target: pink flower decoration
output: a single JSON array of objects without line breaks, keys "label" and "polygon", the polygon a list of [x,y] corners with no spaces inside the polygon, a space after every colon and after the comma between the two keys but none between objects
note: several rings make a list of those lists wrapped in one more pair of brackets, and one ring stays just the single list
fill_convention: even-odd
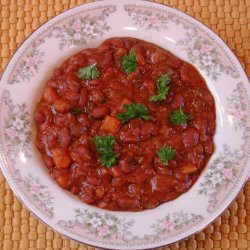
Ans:
[{"label": "pink flower decoration", "polygon": [[199,56],[199,54],[200,54],[198,50],[195,50],[194,49],[193,54],[195,57]]},{"label": "pink flower decoration", "polygon": [[20,134],[19,136],[19,140],[22,142],[24,142],[26,138],[24,134]]},{"label": "pink flower decoration", "polygon": [[33,58],[29,58],[28,63],[30,67],[31,65],[31,67],[35,65],[36,63],[34,59]]},{"label": "pink flower decoration", "polygon": [[98,236],[103,237],[109,234],[109,227],[105,225],[105,226],[100,227],[96,230],[98,230]]},{"label": "pink flower decoration", "polygon": [[224,177],[229,180],[232,180],[233,176],[233,174],[231,169],[223,169],[222,172]]},{"label": "pink flower decoration", "polygon": [[173,223],[171,221],[167,220],[164,222],[164,227],[167,229],[171,228],[173,225]]},{"label": "pink flower decoration", "polygon": [[17,135],[16,129],[15,131],[13,128],[7,128],[9,129],[5,129],[7,130],[5,131],[9,138],[12,139],[16,137]]},{"label": "pink flower decoration", "polygon": [[72,26],[74,30],[78,32],[79,31],[81,30],[82,24],[80,19],[76,19]]},{"label": "pink flower decoration", "polygon": [[207,44],[203,44],[201,49],[204,54],[210,54],[210,53],[212,50],[212,46],[211,46]]},{"label": "pink flower decoration", "polygon": [[242,111],[240,109],[236,109],[234,113],[234,116],[238,119],[240,120],[242,117]]},{"label": "pink flower decoration", "polygon": [[38,186],[33,186],[32,188],[32,192],[35,193],[39,193],[40,191],[40,187]]},{"label": "pink flower decoration", "polygon": [[158,18],[155,16],[151,16],[148,18],[148,22],[153,25],[154,23],[155,25],[158,21]]}]

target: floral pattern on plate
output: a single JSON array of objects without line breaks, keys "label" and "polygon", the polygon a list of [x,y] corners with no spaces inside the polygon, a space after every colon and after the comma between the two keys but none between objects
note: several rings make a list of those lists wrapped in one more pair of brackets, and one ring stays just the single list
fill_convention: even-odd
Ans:
[{"label": "floral pattern on plate", "polygon": [[19,104],[15,104],[11,97],[9,91],[5,90],[2,95],[0,108],[1,115],[4,119],[4,124],[3,128],[4,140],[0,142],[5,145],[8,156],[11,164],[8,170],[13,179],[18,187],[22,192],[40,212],[44,214],[46,217],[51,218],[53,217],[53,202],[54,198],[46,185],[42,184],[39,178],[36,177],[32,174],[23,175],[18,166],[20,164],[19,160],[22,162],[27,162],[31,157],[31,149],[30,145],[31,141],[31,131],[29,119],[30,116],[27,110],[27,106],[25,103]]},{"label": "floral pattern on plate", "polygon": [[44,61],[44,59],[45,53],[38,48],[34,46],[22,57],[22,58],[15,69],[10,78],[8,82],[9,84],[13,84],[18,83],[29,80],[37,74],[39,70],[40,66]]},{"label": "floral pattern on plate", "polygon": [[227,74],[235,78],[239,76],[238,72],[234,68],[230,61],[226,63],[224,59],[219,51],[221,49],[218,45],[214,43],[214,39],[210,37],[204,32],[199,31],[195,28],[193,24],[178,17],[178,15],[174,15],[166,11],[162,12],[161,10],[157,9],[143,7],[136,5],[126,5],[125,9],[128,13],[128,14],[132,19],[135,25],[138,25],[146,30],[161,31],[168,29],[171,25],[175,24],[177,26],[181,24],[186,32],[185,37],[179,40],[177,44],[185,50],[187,54],[188,59],[205,73],[209,77],[213,80],[217,80],[218,76],[219,76],[223,73]]},{"label": "floral pattern on plate", "polygon": [[94,237],[98,237],[104,240],[112,241],[116,240],[121,239],[129,235],[130,235],[129,228],[133,225],[134,221],[132,220],[128,221],[124,219],[122,220],[116,216],[109,213],[102,214],[97,212],[93,212],[88,210],[81,211],[80,209],[75,209],[75,219],[68,221],[60,220],[58,223],[59,226],[67,230],[75,233],[81,236],[85,232],[90,236]]},{"label": "floral pattern on plate", "polygon": [[207,76],[212,78],[212,80],[217,80],[218,76],[220,76],[223,72],[230,75],[235,78],[239,75],[233,70],[231,66],[225,66],[221,55],[219,51],[219,47],[214,45],[211,39],[203,35],[198,33],[198,32],[195,28],[191,31],[187,31],[184,39],[179,40],[177,44],[181,46],[186,52],[189,60],[204,72]]},{"label": "floral pattern on plate", "polygon": [[4,120],[4,132],[5,142],[8,150],[7,151],[8,155],[14,164],[16,159],[17,155],[23,155],[23,157],[27,158],[31,156],[30,150],[31,134],[30,122],[29,121],[30,115],[28,111],[27,112],[27,107],[26,103],[18,104],[14,104],[13,100],[10,97],[10,92],[4,92],[3,99],[8,109],[6,118]]},{"label": "floral pattern on plate", "polygon": [[[237,194],[249,174],[249,162],[248,158],[250,133],[249,124],[249,100],[250,92],[246,77],[235,57],[226,47],[217,36],[195,20],[175,10],[146,1],[138,1],[135,6],[135,1],[115,1],[97,2],[75,8],[52,20],[33,33],[17,51],[3,73],[1,95],[7,88],[12,96],[12,104],[14,108],[25,115],[26,129],[23,128],[23,122],[20,113],[16,115],[17,119],[11,118],[11,112],[4,96],[1,101],[0,110],[1,116],[0,137],[1,167],[12,188],[18,196],[22,198],[25,205],[32,210],[37,216],[51,227],[75,240],[102,248],[113,249],[140,249],[153,248],[180,240],[201,229],[217,217],[221,211],[229,205]],[[66,201],[63,207],[61,197],[67,200],[68,194],[53,188],[43,171],[41,161],[35,156],[36,152],[30,141],[30,122],[33,118],[32,114],[26,112],[34,108],[34,101],[29,94],[29,85],[17,84],[13,86],[9,84],[32,81],[33,90],[37,93],[41,88],[41,84],[44,80],[43,67],[46,62],[50,62],[51,43],[47,43],[48,39],[54,46],[54,58],[58,59],[69,56],[72,51],[82,47],[78,41],[80,36],[73,38],[67,33],[72,27],[76,30],[85,29],[85,23],[81,18],[89,15],[98,19],[105,9],[110,10],[109,14],[105,13],[105,20],[97,25],[99,27],[110,27],[110,30],[105,30],[105,34],[100,33],[95,37],[98,42],[109,36],[120,36],[121,32],[131,32],[125,29],[127,25],[135,22],[136,32],[126,33],[139,38],[143,37],[155,43],[163,41],[165,33],[169,33],[169,39],[180,41],[177,46],[173,46],[172,52],[180,57],[184,56],[188,62],[192,60],[198,68],[203,65],[202,71],[206,80],[219,79],[211,82],[223,110],[222,119],[227,121],[227,117],[232,116],[233,123],[239,127],[227,126],[221,128],[223,141],[216,148],[213,161],[209,163],[203,174],[197,182],[201,195],[194,188],[185,194],[189,198],[196,198],[199,214],[194,214],[192,203],[182,203],[181,198],[176,201],[172,201],[170,206],[166,203],[161,206],[167,212],[159,213],[157,209],[150,211],[150,215],[142,213],[138,216],[116,212],[107,212],[103,210],[96,210],[83,204],[78,212],[72,209],[79,207],[79,200],[73,200],[69,207]],[[55,36],[58,28],[65,32],[65,40]],[[189,46],[200,52],[200,58],[195,54],[189,54]],[[86,39],[91,39],[94,32],[89,29],[91,35]],[[226,144],[222,151],[218,152],[222,144]],[[209,67],[211,60],[216,67]],[[168,19],[166,23],[161,21],[163,17]],[[225,128],[225,134],[232,136],[223,137]],[[113,10],[115,16],[110,17]],[[95,40],[85,40],[89,43]],[[243,83],[238,87],[238,81]],[[33,49],[37,51],[29,54]],[[25,154],[18,155],[18,151]],[[146,21],[140,24],[141,19]]]},{"label": "floral pattern on plate", "polygon": [[138,8],[131,6],[126,6],[125,9],[126,10],[128,11],[128,15],[131,17],[134,22],[135,25],[139,25],[141,28],[145,28],[147,30],[155,30],[157,31],[164,30],[168,29],[169,21],[169,19],[163,14],[164,15],[158,14],[160,15],[155,15],[154,11],[147,8]]},{"label": "floral pattern on plate", "polygon": [[39,178],[35,178],[32,174],[28,174],[26,177],[22,178],[21,176],[18,178],[19,184],[23,189],[25,193],[27,196],[40,211],[48,217],[51,218],[53,217],[53,204],[54,198],[51,194],[48,187],[42,184],[41,183]]},{"label": "floral pattern on plate", "polygon": [[107,7],[102,9],[99,13],[94,15],[88,14],[83,14],[69,20],[62,24],[58,25],[51,30],[50,35],[58,39],[58,45],[60,50],[64,50],[73,46],[78,46],[86,44],[87,42],[95,39],[98,37],[102,37],[104,33],[110,30],[110,26],[108,24],[107,19],[111,13],[115,11],[115,7],[113,6],[111,7]]},{"label": "floral pattern on plate", "polygon": [[185,228],[191,224],[192,225],[201,221],[203,218],[201,215],[189,214],[182,211],[178,212],[174,212],[173,214],[168,214],[163,218],[156,221],[157,222],[152,225],[153,230],[155,231],[156,235],[169,234],[173,231],[177,231],[182,229]]},{"label": "floral pattern on plate", "polygon": [[208,209],[207,207],[208,212],[213,212],[220,204],[218,199],[218,195],[224,190],[228,188],[229,184],[233,184],[238,177],[240,169],[238,165],[243,156],[238,150],[232,151],[227,145],[223,145],[223,150],[217,158],[213,160],[206,172],[204,179],[204,181],[200,183],[199,194],[203,194],[208,197],[209,204]]},{"label": "floral pattern on plate", "polygon": [[245,90],[242,88],[242,84],[238,83],[236,87],[233,92],[229,98],[227,98],[228,104],[227,106],[228,110],[228,120],[230,124],[232,124],[233,127],[235,131],[236,131],[245,127],[246,127],[247,121],[247,116],[248,118],[247,111],[247,104],[244,100],[243,95]]}]

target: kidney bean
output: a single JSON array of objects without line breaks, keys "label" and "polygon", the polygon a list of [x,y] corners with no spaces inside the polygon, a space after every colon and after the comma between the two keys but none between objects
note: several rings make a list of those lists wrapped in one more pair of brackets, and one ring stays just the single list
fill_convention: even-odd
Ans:
[{"label": "kidney bean", "polygon": [[104,68],[109,67],[113,64],[112,58],[113,60],[112,54],[111,53],[107,53],[103,58],[102,62],[101,62],[103,67],[106,67]]},{"label": "kidney bean", "polygon": [[58,131],[58,140],[61,146],[65,146],[65,147],[69,145],[70,141],[70,134],[68,128],[64,127],[64,128]]},{"label": "kidney bean", "polygon": [[55,68],[54,72],[53,70],[53,75],[56,77],[58,77],[62,75],[63,74],[63,70],[60,68]]},{"label": "kidney bean", "polygon": [[85,107],[88,101],[88,90],[86,88],[82,88],[80,93],[79,102],[78,101],[79,106],[83,108],[84,107]]},{"label": "kidney bean", "polygon": [[89,118],[86,114],[79,114],[77,118],[79,122],[82,126],[87,127],[87,128],[91,126],[91,122]]},{"label": "kidney bean", "polygon": [[157,135],[159,130],[159,126],[158,122],[146,121],[144,121],[141,127],[141,135],[144,136],[148,136],[152,135],[156,136]]},{"label": "kidney bean", "polygon": [[91,100],[95,103],[100,103],[104,101],[105,100],[105,96],[101,90],[93,89],[92,89],[89,95]]},{"label": "kidney bean", "polygon": [[156,83],[154,81],[149,79],[145,79],[143,82],[143,86],[148,90],[149,95],[154,95],[156,92]]},{"label": "kidney bean", "polygon": [[71,187],[70,191],[75,195],[78,195],[80,191],[79,187],[78,186],[75,186]]},{"label": "kidney bean", "polygon": [[121,177],[115,177],[117,178],[113,178],[112,181],[112,186],[116,188],[119,188],[123,186],[124,184],[124,179]]},{"label": "kidney bean", "polygon": [[168,190],[170,190],[174,187],[174,183],[172,179],[165,177],[167,176],[157,174],[157,175],[152,178],[151,181],[151,188],[152,192],[164,192]]},{"label": "kidney bean", "polygon": [[69,188],[69,175],[67,174],[63,174],[65,175],[61,175],[56,178],[56,181],[62,188],[67,189]]},{"label": "kidney bean", "polygon": [[52,169],[54,166],[54,162],[52,158],[46,154],[44,154],[43,153],[42,158],[46,166],[50,169]]},{"label": "kidney bean", "polygon": [[168,66],[173,67],[171,68],[176,69],[180,68],[180,67],[182,63],[180,59],[171,55],[171,56],[167,58],[166,62]]},{"label": "kidney bean", "polygon": [[61,98],[56,100],[55,101],[53,105],[55,110],[59,113],[67,113],[70,109],[71,106],[69,102]]},{"label": "kidney bean", "polygon": [[211,155],[214,149],[213,142],[210,138],[209,140],[207,140],[204,144],[205,153],[210,155],[210,153]]},{"label": "kidney bean", "polygon": [[199,135],[196,129],[194,128],[188,128],[184,131],[183,136],[183,142],[185,146],[185,147],[189,147],[196,146],[199,140]]},{"label": "kidney bean", "polygon": [[160,49],[156,48],[152,53],[150,56],[151,61],[153,64],[157,64],[162,62],[162,61],[166,60],[166,54],[163,54]]},{"label": "kidney bean", "polygon": [[145,65],[146,62],[145,59],[142,54],[138,53],[136,53],[136,60],[139,66],[140,65]]},{"label": "kidney bean", "polygon": [[107,115],[109,115],[110,111],[111,110],[107,107],[103,105],[101,105],[97,107],[92,110],[92,116],[95,118],[100,119],[98,118],[103,118]]},{"label": "kidney bean", "polygon": [[59,96],[55,88],[47,86],[44,91],[43,97],[45,101],[49,103],[50,104],[54,102],[55,100],[59,98]]},{"label": "kidney bean", "polygon": [[140,204],[138,200],[139,199],[133,198],[126,196],[127,197],[122,197],[117,200],[117,204],[123,209],[132,209],[138,207]]},{"label": "kidney bean", "polygon": [[82,195],[81,193],[79,197],[84,201],[84,202],[88,204],[92,204],[95,203],[96,199],[95,201],[95,198],[88,195],[84,193]]},{"label": "kidney bean", "polygon": [[177,109],[184,106],[184,99],[181,94],[177,93],[178,94],[175,94],[173,101],[173,109]]},{"label": "kidney bean", "polygon": [[119,162],[119,166],[122,172],[127,174],[128,173],[129,173],[134,170],[133,169],[132,165],[128,162],[124,160],[120,160]]},{"label": "kidney bean", "polygon": [[101,88],[103,85],[103,81],[99,79],[92,79],[94,80],[89,80],[87,83],[88,86],[93,87]]},{"label": "kidney bean", "polygon": [[67,149],[63,147],[58,147],[51,150],[52,154],[52,157],[54,161],[56,168],[61,169],[66,168],[70,167],[69,166],[72,162],[71,158]]},{"label": "kidney bean", "polygon": [[104,187],[100,186],[98,186],[95,190],[96,197],[100,199],[103,198],[104,194],[105,196],[105,191]]},{"label": "kidney bean", "polygon": [[208,124],[208,132],[210,135],[214,135],[215,134],[216,124],[215,126],[215,121],[210,120]]},{"label": "kidney bean", "polygon": [[93,153],[85,146],[80,144],[78,145],[72,145],[72,147],[70,149],[70,154],[73,160],[77,162],[93,162]]},{"label": "kidney bean", "polygon": [[192,180],[188,180],[190,181],[183,183],[179,183],[175,185],[175,190],[179,193],[183,193],[187,191],[192,185]]},{"label": "kidney bean", "polygon": [[81,124],[73,124],[75,125],[71,125],[70,128],[70,135],[75,137],[79,137],[83,134],[84,130]]},{"label": "kidney bean", "polygon": [[51,123],[52,121],[53,114],[52,113],[49,107],[43,105],[39,105],[36,109],[35,114],[35,122],[38,124],[42,124],[46,122],[47,123]]},{"label": "kidney bean", "polygon": [[117,166],[112,166],[114,167],[110,168],[110,173],[111,173],[113,177],[118,177],[122,175],[122,170]]},{"label": "kidney bean", "polygon": [[73,114],[69,113],[65,114],[56,114],[54,117],[54,123],[59,126],[62,127],[68,127],[73,124],[74,124],[76,120],[75,121],[75,116]]},{"label": "kidney bean", "polygon": [[88,184],[96,186],[97,184],[98,186],[99,181],[97,177],[95,176],[87,176],[86,181]]}]

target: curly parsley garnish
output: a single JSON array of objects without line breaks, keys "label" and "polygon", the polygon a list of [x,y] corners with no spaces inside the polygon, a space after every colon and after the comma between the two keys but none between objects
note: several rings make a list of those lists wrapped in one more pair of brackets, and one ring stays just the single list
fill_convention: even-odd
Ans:
[{"label": "curly parsley garnish", "polygon": [[100,76],[100,72],[98,70],[96,66],[96,63],[95,62],[94,64],[87,66],[83,68],[79,68],[79,69],[77,73],[78,78],[80,78],[86,80],[92,80],[98,78]]},{"label": "curly parsley garnish", "polygon": [[123,70],[128,74],[131,73],[137,69],[137,67],[136,54],[134,50],[130,50],[129,54],[124,56],[122,59],[122,65],[121,65]]},{"label": "curly parsley garnish", "polygon": [[100,157],[101,163],[104,166],[110,167],[116,164],[116,162],[118,158],[118,154],[114,153],[113,151],[113,147],[115,143],[115,138],[111,136],[95,136],[92,140],[94,143],[96,147],[96,149]]},{"label": "curly parsley garnish", "polygon": [[139,117],[145,119],[143,120],[147,120],[150,119],[149,112],[149,111],[146,106],[140,104],[135,102],[132,103],[128,105],[124,104],[123,107],[125,111],[125,113],[118,113],[117,117],[118,117],[119,121],[120,119],[122,124],[123,124],[128,121],[134,118]]},{"label": "curly parsley garnish", "polygon": [[78,115],[84,112],[83,111],[83,110],[79,108],[73,108],[72,107],[71,112],[73,115]]},{"label": "curly parsley garnish", "polygon": [[158,149],[157,155],[160,157],[161,161],[167,165],[168,165],[168,161],[172,159],[173,159],[173,158],[175,154],[175,150],[170,147],[169,147],[164,144],[162,148],[159,151]]},{"label": "curly parsley garnish", "polygon": [[189,114],[185,114],[181,108],[180,108],[176,110],[174,110],[170,116],[170,120],[173,124],[177,125],[186,124],[191,117]]},{"label": "curly parsley garnish", "polygon": [[167,85],[171,82],[171,81],[170,77],[166,74],[164,75],[163,75],[157,79],[157,90],[158,90],[157,94],[150,97],[149,100],[153,102],[162,101],[166,99],[166,95],[168,94],[169,88]]}]

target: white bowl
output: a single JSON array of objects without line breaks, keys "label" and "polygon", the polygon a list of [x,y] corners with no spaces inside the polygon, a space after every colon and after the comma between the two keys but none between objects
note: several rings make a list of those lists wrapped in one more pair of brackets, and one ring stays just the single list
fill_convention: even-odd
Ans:
[{"label": "white bowl", "polygon": [[[110,0],[83,5],[65,12],[47,22],[28,37],[12,57],[2,77],[0,88],[0,156],[1,168],[13,191],[31,212],[56,231],[74,240],[99,247],[111,249],[144,249],[157,247],[178,241],[201,230],[223,212],[237,195],[249,175],[250,163],[248,158],[250,129],[249,108],[250,89],[248,80],[238,60],[223,42],[209,29],[194,19],[174,9],[159,4],[143,1],[126,0],[122,1]],[[205,79],[216,101],[217,124],[215,138],[215,151],[208,164],[198,180],[189,191],[175,200],[166,203],[154,209],[141,212],[111,212],[87,205],[74,196],[60,188],[49,175],[34,144],[35,132],[33,117],[35,105],[40,100],[46,79],[52,74],[52,70],[69,56],[87,47],[97,47],[103,40],[115,36],[128,36],[138,38],[155,43],[196,66]]]}]

